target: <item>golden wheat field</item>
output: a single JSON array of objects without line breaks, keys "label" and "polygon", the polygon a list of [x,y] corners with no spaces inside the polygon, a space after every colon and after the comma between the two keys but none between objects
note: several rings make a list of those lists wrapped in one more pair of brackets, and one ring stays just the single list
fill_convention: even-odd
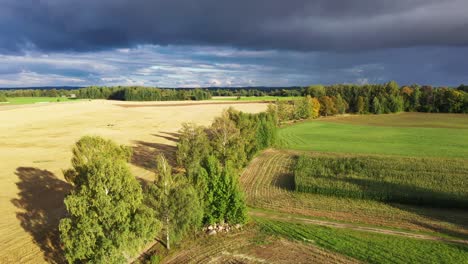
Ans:
[{"label": "golden wheat field", "polygon": [[70,187],[63,179],[62,170],[70,167],[71,147],[82,135],[99,135],[133,147],[132,171],[138,178],[149,179],[153,176],[148,169],[152,167],[155,154],[159,151],[174,153],[178,130],[183,122],[193,122],[202,125],[209,125],[215,116],[219,115],[224,109],[230,106],[246,112],[258,112],[266,110],[266,104],[256,103],[215,102],[200,104],[190,104],[190,102],[130,103],[99,100],[68,103],[0,107],[0,186],[1,190],[0,211],[0,244],[0,263],[39,263],[54,260],[58,241],[55,230],[59,220],[64,213],[63,198]]}]

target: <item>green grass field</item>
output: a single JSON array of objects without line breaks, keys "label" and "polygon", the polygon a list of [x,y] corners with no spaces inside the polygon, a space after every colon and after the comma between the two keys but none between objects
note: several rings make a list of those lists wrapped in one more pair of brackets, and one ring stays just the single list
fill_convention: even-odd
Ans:
[{"label": "green grass field", "polygon": [[323,121],[334,123],[374,126],[397,127],[416,127],[439,128],[459,128],[468,129],[468,115],[466,114],[429,113],[407,112],[402,112],[404,113],[373,115],[359,115],[339,116],[331,118],[323,119]]},{"label": "green grass field", "polygon": [[362,261],[366,263],[464,263],[468,263],[468,245],[441,243],[437,241],[421,240],[381,234],[367,233],[342,229],[338,229],[304,224],[282,222],[273,220],[269,220],[257,217],[254,220],[260,227],[262,231],[268,234],[281,236],[294,240],[313,244],[329,250],[337,252]]},{"label": "green grass field", "polygon": [[[400,118],[397,126],[393,126],[391,122],[386,126],[370,125],[382,117],[378,116],[369,116],[353,117],[352,123],[344,123],[347,117],[342,118],[335,123],[333,118],[325,121],[316,120],[297,124],[282,128],[279,132],[279,147],[286,149],[326,152],[358,153],[411,156],[420,157],[451,157],[468,158],[468,129],[464,127],[468,122],[468,115],[460,115],[455,118],[444,120],[444,126],[450,126],[459,128],[440,128],[440,115],[426,114],[420,113],[419,119],[425,121],[421,123],[415,122],[409,119]],[[436,118],[434,127],[431,127],[431,118]],[[405,117],[405,114],[395,116]]]},{"label": "green grass field", "polygon": [[294,100],[302,98],[303,97],[294,97],[288,96],[284,97],[280,96],[252,96],[250,97],[244,96],[239,99],[238,100],[236,96],[228,96],[224,97],[214,97],[210,100],[219,101],[271,101],[282,100],[280,101],[287,100]]},{"label": "green grass field", "polygon": [[468,162],[462,159],[421,158],[399,157],[365,156],[342,157],[325,155],[319,156],[301,155],[296,163],[294,177],[296,190],[304,192],[361,199],[369,199],[386,202],[393,202],[416,205],[436,206],[436,207],[468,209]]},{"label": "green grass field", "polygon": [[[300,216],[323,220],[370,226],[385,229],[394,229],[467,239],[467,216],[465,208],[468,204],[468,115],[411,113],[401,113],[388,115],[368,115],[331,117],[291,125],[280,129],[278,147],[283,150],[269,150],[254,160],[241,177],[249,206],[258,211],[265,210],[271,213],[258,213],[252,217],[263,232],[320,247],[368,263],[468,263],[468,245],[434,240],[425,240],[382,233],[373,233],[347,227],[340,228],[326,227],[309,222],[296,220]],[[284,218],[275,216],[284,213]]]},{"label": "green grass field", "polygon": [[62,102],[71,102],[79,100],[80,99],[74,99],[58,97],[7,97],[8,103],[2,103],[8,105],[30,104],[41,103]]}]

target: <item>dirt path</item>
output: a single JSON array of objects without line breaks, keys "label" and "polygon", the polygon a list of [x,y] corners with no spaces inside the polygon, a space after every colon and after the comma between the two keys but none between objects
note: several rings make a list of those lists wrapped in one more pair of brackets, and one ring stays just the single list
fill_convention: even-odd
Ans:
[{"label": "dirt path", "polygon": [[468,244],[468,240],[446,238],[434,236],[426,235],[394,230],[384,229],[364,226],[360,226],[352,224],[340,223],[322,220],[312,219],[299,217],[290,215],[288,216],[270,213],[267,213],[252,211],[248,212],[252,216],[260,217],[275,220],[290,222],[307,224],[330,227],[336,228],[347,229],[358,231],[400,236],[417,239],[437,241],[445,242],[454,243]]}]

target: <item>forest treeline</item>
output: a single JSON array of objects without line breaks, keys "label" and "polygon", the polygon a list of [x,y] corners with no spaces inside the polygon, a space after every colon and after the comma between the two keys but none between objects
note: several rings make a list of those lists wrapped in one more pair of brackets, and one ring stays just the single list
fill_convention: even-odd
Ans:
[{"label": "forest treeline", "polygon": [[7,97],[59,97],[64,96],[69,97],[73,95],[77,98],[86,99],[103,99],[129,101],[160,101],[183,100],[206,100],[211,98],[211,94],[208,90],[202,89],[184,89],[180,88],[174,89],[166,89],[151,87],[142,87],[138,86],[130,87],[123,87],[119,86],[115,87],[97,86],[90,86],[90,87],[75,89],[21,89],[0,91],[0,96],[3,95]]},{"label": "forest treeline", "polygon": [[73,149],[72,168],[63,172],[66,180],[73,186],[72,192],[64,200],[68,214],[60,221],[59,229],[65,257],[69,263],[127,263],[148,241],[162,240],[169,250],[172,243],[178,243],[188,235],[200,233],[202,227],[214,224],[232,226],[247,223],[247,217],[245,199],[239,184],[240,171],[258,152],[272,145],[276,139],[276,118],[274,112],[270,111],[256,114],[250,114],[228,109],[208,127],[198,126],[194,124],[184,124],[179,133],[175,164],[178,168],[174,171],[165,156],[161,154],[155,157],[156,165],[154,181],[141,185],[130,171],[128,164],[131,160],[132,152],[130,148],[99,137],[85,136],[76,143]]},{"label": "forest treeline", "polygon": [[50,89],[38,90],[28,89],[8,90],[0,92],[0,98],[2,94],[7,97],[32,97],[45,96],[49,97],[66,96],[73,94],[78,98],[97,99],[108,99],[130,101],[157,101],[180,100],[204,100],[209,99],[213,96],[305,96],[309,95],[319,100],[324,105],[321,115],[331,115],[341,113],[372,113],[376,114],[406,111],[444,113],[468,113],[468,85],[461,85],[456,88],[438,87],[413,85],[400,87],[396,82],[392,81],[385,84],[368,84],[364,85],[342,84],[325,86],[321,85],[315,85],[307,87],[296,87],[284,89],[256,88],[223,88],[169,89],[146,87],[114,87],[94,86],[72,90]]}]

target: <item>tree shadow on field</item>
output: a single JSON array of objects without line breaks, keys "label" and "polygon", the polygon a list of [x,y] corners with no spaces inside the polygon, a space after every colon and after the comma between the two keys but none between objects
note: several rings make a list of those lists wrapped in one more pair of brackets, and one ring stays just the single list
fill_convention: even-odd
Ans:
[{"label": "tree shadow on field", "polygon": [[294,191],[295,189],[294,174],[289,172],[280,172],[282,173],[277,173],[273,176],[272,181],[272,185],[285,190],[290,191]]},{"label": "tree shadow on field", "polygon": [[164,154],[170,165],[174,168],[176,164],[176,152],[177,148],[174,146],[158,143],[154,143],[142,141],[134,141],[135,145],[133,148],[133,153],[131,163],[136,166],[152,171],[156,168],[156,156],[161,153]]},{"label": "tree shadow on field", "polygon": [[[433,190],[411,185],[385,182],[368,179],[344,178],[316,176],[317,180],[321,178],[330,182],[334,182],[330,187],[315,187],[316,192],[324,194],[352,198],[374,200],[389,204],[393,207],[421,216],[424,220],[411,220],[412,223],[425,229],[444,234],[464,240],[468,240],[468,211],[466,211],[468,204],[466,200],[458,196],[448,193],[444,193]],[[342,193],[334,186],[352,186],[356,187],[362,191],[362,194],[350,195],[346,192]],[[392,195],[386,197],[387,193]]]},{"label": "tree shadow on field", "polygon": [[287,191],[294,191],[295,189],[294,165],[296,164],[298,157],[299,156],[294,156],[292,160],[287,164],[283,164],[288,168],[284,170],[281,170],[281,172],[276,173],[273,175],[271,183],[272,185]]},{"label": "tree shadow on field", "polygon": [[152,135],[161,138],[163,138],[167,140],[172,141],[178,144],[179,140],[180,133],[168,132],[166,132],[160,131],[159,134],[154,134]]},{"label": "tree shadow on field", "polygon": [[10,200],[21,211],[16,213],[17,219],[21,220],[21,226],[33,237],[34,243],[40,247],[44,255],[44,259],[50,263],[66,263],[60,244],[58,225],[61,218],[65,215],[66,211],[63,201],[65,196],[71,191],[71,185],[59,179],[52,173],[46,170],[30,167],[19,167],[16,171],[19,180],[16,184],[20,192],[18,194],[19,198]]},{"label": "tree shadow on field", "polygon": [[[391,204],[393,207],[416,214],[424,218],[432,220],[429,222],[425,222],[418,220],[413,220],[412,223],[416,225],[420,226],[438,233],[442,233],[450,236],[465,240],[468,240],[468,211],[461,209],[451,209],[435,208],[419,207],[407,205],[399,204]],[[449,227],[441,223],[448,223],[452,227]]]}]

